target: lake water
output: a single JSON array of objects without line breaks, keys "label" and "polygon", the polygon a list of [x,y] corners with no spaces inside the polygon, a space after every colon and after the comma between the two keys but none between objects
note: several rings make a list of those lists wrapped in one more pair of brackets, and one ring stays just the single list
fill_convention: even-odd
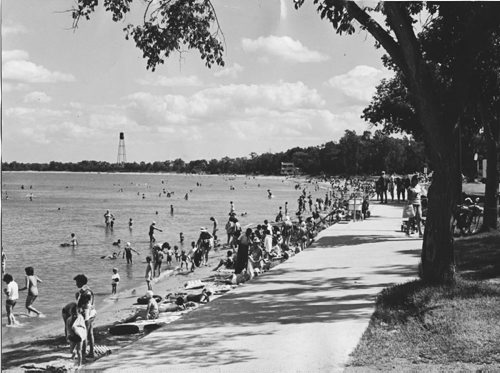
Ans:
[{"label": "lake water", "polygon": [[[197,239],[201,226],[212,228],[210,217],[215,216],[219,223],[219,236],[225,241],[224,226],[227,220],[230,200],[234,202],[241,225],[260,224],[265,219],[274,219],[280,207],[288,200],[289,210],[296,211],[298,192],[294,187],[297,181],[276,177],[262,177],[160,174],[139,174],[4,172],[2,178],[2,245],[7,256],[7,273],[12,274],[20,287],[24,286],[25,266],[32,266],[43,281],[39,286],[40,295],[33,306],[46,315],[45,319],[23,317],[26,292],[20,292],[20,298],[16,307],[16,314],[21,314],[22,328],[2,328],[3,345],[13,338],[26,333],[26,328],[35,329],[52,322],[60,329],[60,309],[67,303],[74,300],[75,286],[73,278],[76,274],[85,273],[89,279],[89,284],[96,294],[97,308],[110,297],[110,280],[113,267],[117,267],[121,276],[120,292],[143,283],[145,267],[142,263],[149,252],[148,228],[153,220],[162,231],[155,234],[158,242],[168,241],[172,246],[179,243],[179,233],[183,231],[185,238],[184,246]],[[130,241],[132,245],[142,255],[134,257],[134,264],[128,267],[124,259],[112,261],[99,258],[118,250],[111,244],[119,239],[124,243]],[[116,217],[114,230],[106,229],[103,216],[108,208]],[[76,248],[60,247],[61,242],[69,242],[71,232],[76,234],[79,244]],[[325,190],[314,191],[310,186],[313,198],[324,197]],[[5,310],[2,303],[2,325],[6,324]],[[133,229],[129,231],[128,224],[129,217],[134,219]],[[171,198],[167,198],[163,190],[174,192]],[[268,188],[272,191],[274,198],[268,199]],[[170,205],[174,205],[174,215],[170,211]],[[189,199],[183,199],[187,192]],[[33,200],[28,199],[32,192]]]}]

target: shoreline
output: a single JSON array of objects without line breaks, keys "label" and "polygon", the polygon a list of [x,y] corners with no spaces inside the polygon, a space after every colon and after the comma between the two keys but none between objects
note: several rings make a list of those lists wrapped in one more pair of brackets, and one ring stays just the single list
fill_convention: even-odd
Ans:
[{"label": "shoreline", "polygon": [[[60,323],[54,323],[47,325],[48,332],[46,336],[40,336],[30,339],[29,335],[6,345],[2,341],[2,371],[9,369],[13,370],[28,366],[34,365],[38,367],[61,366],[69,370],[75,368],[74,363],[70,358],[69,346],[64,336],[62,317]],[[97,309],[97,315],[94,326],[95,345],[105,346],[112,351],[134,342],[143,337],[146,333],[133,334],[121,336],[114,336],[108,333],[109,327],[128,318],[144,307],[137,305],[136,299],[144,295],[147,288],[144,280],[144,283],[131,289],[121,291],[116,299],[107,298],[107,302],[102,302]],[[214,274],[213,268],[218,264],[220,259],[226,256],[226,252],[223,247],[212,251],[209,260],[209,265],[197,267],[193,273],[186,270],[179,270],[177,265],[172,269],[163,269],[162,274],[153,280],[153,292],[163,298],[168,294],[187,291],[184,287],[185,283],[192,280],[203,280]],[[26,353],[32,349],[34,353]],[[188,310],[181,313],[191,312]]]}]

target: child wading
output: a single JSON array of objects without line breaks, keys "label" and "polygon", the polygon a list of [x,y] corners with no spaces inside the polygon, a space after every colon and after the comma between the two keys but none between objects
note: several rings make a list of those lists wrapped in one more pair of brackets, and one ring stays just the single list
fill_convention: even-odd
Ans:
[{"label": "child wading", "polygon": [[120,275],[118,274],[118,270],[117,268],[113,268],[113,274],[111,278],[112,284],[111,282],[112,288],[112,294],[116,294],[116,291],[117,285],[120,280]]}]

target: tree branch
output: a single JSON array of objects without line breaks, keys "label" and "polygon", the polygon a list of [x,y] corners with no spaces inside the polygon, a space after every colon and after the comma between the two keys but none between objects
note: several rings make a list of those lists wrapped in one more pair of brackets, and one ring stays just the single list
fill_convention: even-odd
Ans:
[{"label": "tree branch", "polygon": [[406,70],[406,64],[403,57],[400,46],[394,38],[376,21],[367,13],[363,10],[353,1],[344,1],[345,8],[351,17],[357,20],[380,44],[389,54],[396,64],[404,71]]}]

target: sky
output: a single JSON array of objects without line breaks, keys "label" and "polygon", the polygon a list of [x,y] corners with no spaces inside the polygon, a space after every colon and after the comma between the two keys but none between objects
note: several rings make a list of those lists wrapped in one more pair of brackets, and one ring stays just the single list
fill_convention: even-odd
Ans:
[{"label": "sky", "polygon": [[374,48],[374,39],[363,30],[351,35],[338,36],[330,23],[321,19],[309,0],[299,11],[294,9],[292,0],[213,0],[225,39],[224,67],[207,68],[196,50],[175,54],[154,72],[146,70],[146,62],[132,41],[125,40],[124,27],[138,19],[140,9],[116,24],[103,9],[98,9],[89,21],[81,21],[77,30],[71,30],[72,16],[66,11],[73,3],[66,0],[4,0],[2,6],[2,162],[78,162],[84,160],[117,162],[120,131],[124,133],[127,162],[210,159],[249,157],[250,153],[280,152],[295,147],[317,146],[330,141],[338,141],[347,129],[361,133],[371,127],[360,117],[381,79],[392,75],[381,63],[382,50]]}]

